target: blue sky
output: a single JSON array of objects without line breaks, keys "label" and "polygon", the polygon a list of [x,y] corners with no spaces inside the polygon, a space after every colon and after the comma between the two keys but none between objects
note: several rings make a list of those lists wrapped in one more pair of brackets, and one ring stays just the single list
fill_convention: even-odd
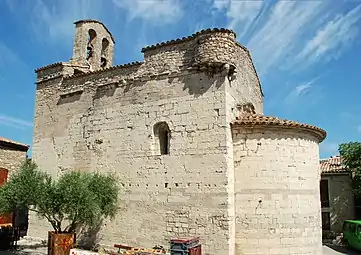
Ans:
[{"label": "blue sky", "polygon": [[361,140],[361,104],[359,99],[361,94],[361,33],[361,1],[252,1],[230,0],[90,0],[2,0],[0,4],[0,87],[2,96],[0,102],[0,136],[5,137],[31,145],[35,95],[35,76],[34,69],[56,62],[69,60],[72,52],[74,26],[73,22],[80,19],[89,18],[101,20],[112,32],[116,40],[115,64],[119,64],[142,60],[141,48],[147,45],[188,35],[202,29],[212,27],[225,27],[233,29],[237,34],[238,41],[250,49],[255,65],[260,77],[265,96],[264,101],[265,114],[303,122],[323,127],[328,133],[328,137],[320,146],[321,157],[328,157],[337,152],[338,143]]}]

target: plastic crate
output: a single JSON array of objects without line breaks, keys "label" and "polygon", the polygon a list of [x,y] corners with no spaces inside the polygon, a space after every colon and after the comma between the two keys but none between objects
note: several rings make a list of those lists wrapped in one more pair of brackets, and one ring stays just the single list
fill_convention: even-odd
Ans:
[{"label": "plastic crate", "polygon": [[200,238],[198,237],[184,237],[182,238],[177,238],[171,239],[170,246],[170,250],[181,251],[187,251],[187,253],[189,249],[198,245],[199,243]]},{"label": "plastic crate", "polygon": [[202,255],[201,246],[201,244],[198,245],[189,249],[189,255]]},{"label": "plastic crate", "polygon": [[170,251],[170,255],[187,255],[189,254],[188,250],[183,250],[171,249]]}]

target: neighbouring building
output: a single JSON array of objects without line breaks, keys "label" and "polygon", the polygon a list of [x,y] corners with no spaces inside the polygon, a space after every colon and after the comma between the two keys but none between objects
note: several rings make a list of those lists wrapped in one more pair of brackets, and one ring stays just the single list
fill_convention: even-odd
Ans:
[{"label": "neighbouring building", "polygon": [[[8,180],[12,173],[20,168],[27,158],[27,153],[29,146],[25,144],[14,141],[1,137],[0,138],[0,186]],[[14,226],[19,227],[20,235],[22,237],[27,234],[28,220],[28,215],[26,211],[14,211],[13,214],[0,215],[0,225],[7,224],[11,222]]]},{"label": "neighbouring building", "polygon": [[[93,20],[83,20],[75,23],[75,35],[73,55],[69,62],[60,62],[37,69],[36,104],[32,160],[55,177],[65,171],[77,170],[88,171],[116,172],[119,176],[122,188],[121,207],[115,220],[104,225],[101,231],[103,244],[125,243],[131,245],[150,247],[159,244],[167,246],[170,238],[178,236],[201,236],[204,254],[216,255],[253,254],[322,254],[322,240],[320,194],[319,143],[326,137],[326,132],[314,126],[263,115],[263,96],[260,82],[248,50],[236,41],[236,33],[227,29],[207,29],[184,38],[165,42],[143,48],[144,61],[117,66],[113,66],[114,37],[101,22]],[[46,237],[50,226],[34,217],[30,217],[30,235]]]},{"label": "neighbouring building", "polygon": [[321,178],[320,186],[322,214],[322,226],[324,237],[331,237],[341,233],[344,220],[350,219],[354,219],[355,210],[354,201],[354,197],[352,191],[352,175],[351,171],[342,165],[342,160],[340,156],[334,156],[329,158],[320,160]]},{"label": "neighbouring building", "polygon": [[27,153],[29,146],[24,144],[7,139],[6,138],[0,137],[0,171],[4,174],[1,174],[1,176],[6,175],[6,176],[13,171],[19,169],[26,159]]}]

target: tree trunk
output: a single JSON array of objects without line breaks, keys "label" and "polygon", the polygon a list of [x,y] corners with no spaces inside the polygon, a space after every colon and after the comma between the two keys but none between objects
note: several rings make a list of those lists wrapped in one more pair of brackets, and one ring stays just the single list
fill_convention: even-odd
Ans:
[{"label": "tree trunk", "polygon": [[75,241],[75,233],[56,233],[53,231],[49,231],[48,234],[48,255],[69,255],[70,251],[70,249],[74,247]]}]

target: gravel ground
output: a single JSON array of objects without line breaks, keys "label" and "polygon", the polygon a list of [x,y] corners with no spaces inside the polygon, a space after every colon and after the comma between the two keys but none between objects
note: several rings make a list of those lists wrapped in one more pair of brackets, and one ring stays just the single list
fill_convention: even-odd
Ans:
[{"label": "gravel ground", "polygon": [[[23,239],[18,242],[18,249],[16,250],[4,251],[0,251],[0,255],[47,255],[47,250],[46,243],[44,243],[44,241],[33,239]],[[355,251],[352,251],[344,247],[338,246],[328,246],[324,245],[323,248],[323,255],[357,255],[361,254]]]},{"label": "gravel ground", "polygon": [[46,255],[47,253],[47,243],[40,239],[33,239],[25,238],[18,241],[18,249],[14,250],[2,251],[0,251],[0,255]]}]

